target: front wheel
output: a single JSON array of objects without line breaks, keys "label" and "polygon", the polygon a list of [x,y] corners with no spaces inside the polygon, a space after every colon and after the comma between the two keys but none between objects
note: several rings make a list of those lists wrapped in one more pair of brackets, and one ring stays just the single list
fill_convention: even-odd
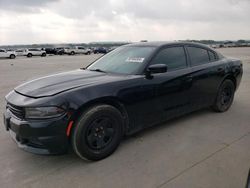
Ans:
[{"label": "front wheel", "polygon": [[231,106],[233,102],[235,90],[235,86],[233,82],[232,81],[227,79],[222,83],[220,87],[215,101],[213,105],[212,104],[212,109],[217,112],[224,112],[228,110]]},{"label": "front wheel", "polygon": [[112,106],[108,105],[98,105],[94,106],[81,115],[74,128],[71,138],[73,149],[78,156],[83,159],[91,160],[95,161],[103,159],[112,154],[116,149],[119,145],[122,138],[123,132],[123,119],[122,115],[119,110]]},{"label": "front wheel", "polygon": [[40,56],[42,57],[46,57],[46,53],[44,53]]}]

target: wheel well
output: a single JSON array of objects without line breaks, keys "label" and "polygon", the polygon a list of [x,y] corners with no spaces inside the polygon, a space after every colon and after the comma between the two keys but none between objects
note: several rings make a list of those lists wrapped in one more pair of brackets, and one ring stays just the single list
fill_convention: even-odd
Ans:
[{"label": "wheel well", "polygon": [[129,127],[129,117],[126,109],[124,105],[119,101],[118,100],[105,98],[106,99],[94,100],[89,102],[79,107],[76,111],[72,116],[72,118],[75,122],[78,119],[83,112],[96,105],[102,105],[104,104],[112,106],[119,110],[123,117],[124,122],[123,133],[125,134],[127,131]]},{"label": "wheel well", "polygon": [[234,76],[233,75],[230,75],[226,76],[222,83],[226,80],[231,80],[233,83],[235,87],[236,90],[237,86],[237,82]]}]

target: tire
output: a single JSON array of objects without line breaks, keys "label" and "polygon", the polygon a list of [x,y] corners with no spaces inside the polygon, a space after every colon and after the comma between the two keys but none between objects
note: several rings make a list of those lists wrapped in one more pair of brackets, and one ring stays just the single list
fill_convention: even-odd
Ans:
[{"label": "tire", "polygon": [[116,150],[119,145],[123,135],[123,119],[122,115],[119,110],[112,106],[108,105],[98,105],[90,108],[81,115],[79,119],[76,123],[71,136],[71,141],[74,152],[82,159],[95,161],[103,159],[110,155]]},{"label": "tire", "polygon": [[69,55],[75,55],[75,52],[73,51],[69,53],[71,54]]},{"label": "tire", "polygon": [[46,53],[44,53],[40,56],[42,57],[46,57]]},{"label": "tire", "polygon": [[224,112],[228,110],[231,106],[233,102],[235,91],[235,86],[233,82],[231,80],[227,79],[221,84],[221,85],[218,92],[216,99],[213,105],[212,104],[212,109],[217,112]]},{"label": "tire", "polygon": [[17,57],[13,54],[11,54],[10,57],[10,59],[15,59]]},{"label": "tire", "polygon": [[29,57],[32,57],[32,55],[33,54],[29,53],[28,52],[27,57],[31,58]]}]

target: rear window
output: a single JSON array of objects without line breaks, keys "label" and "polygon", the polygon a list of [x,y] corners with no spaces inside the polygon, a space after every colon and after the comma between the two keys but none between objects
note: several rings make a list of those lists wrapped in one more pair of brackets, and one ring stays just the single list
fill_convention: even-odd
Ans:
[{"label": "rear window", "polygon": [[208,51],[206,49],[195,47],[187,47],[191,62],[192,66],[200,65],[208,63],[210,61],[209,58]]}]

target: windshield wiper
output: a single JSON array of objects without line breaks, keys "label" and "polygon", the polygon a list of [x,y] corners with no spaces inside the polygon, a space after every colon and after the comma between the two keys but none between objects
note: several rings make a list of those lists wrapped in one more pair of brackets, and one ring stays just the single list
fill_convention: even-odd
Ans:
[{"label": "windshield wiper", "polygon": [[106,72],[100,69],[89,69],[90,71],[94,71],[99,72],[106,73]]}]

